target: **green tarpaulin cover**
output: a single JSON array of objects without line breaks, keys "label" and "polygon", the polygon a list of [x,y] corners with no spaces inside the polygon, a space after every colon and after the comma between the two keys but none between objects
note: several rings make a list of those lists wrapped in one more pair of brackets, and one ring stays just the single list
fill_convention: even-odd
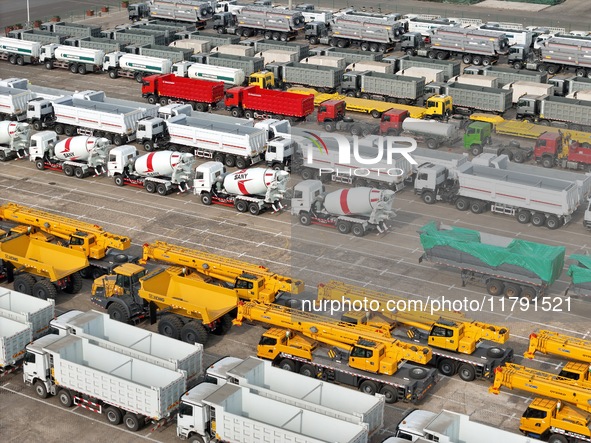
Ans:
[{"label": "green tarpaulin cover", "polygon": [[448,246],[459,251],[469,254],[492,267],[497,267],[504,264],[509,264],[521,267],[534,273],[550,286],[560,275],[564,266],[565,248],[561,246],[553,246],[517,239],[511,240],[507,247],[481,243],[481,232],[468,229],[456,227],[449,229],[440,229],[438,222],[431,222],[420,229],[420,238],[423,249],[427,251],[436,246]]},{"label": "green tarpaulin cover", "polygon": [[572,254],[568,259],[578,261],[578,264],[574,264],[569,267],[568,274],[572,279],[573,284],[580,284],[582,283],[591,282],[591,256],[586,255]]}]

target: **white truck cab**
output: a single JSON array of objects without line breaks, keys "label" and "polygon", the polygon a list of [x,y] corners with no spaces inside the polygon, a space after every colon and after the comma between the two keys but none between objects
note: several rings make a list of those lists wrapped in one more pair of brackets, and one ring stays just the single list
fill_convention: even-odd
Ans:
[{"label": "white truck cab", "polygon": [[121,146],[117,146],[110,151],[107,166],[109,178],[119,174],[123,174],[128,166],[133,166],[136,158],[139,157],[139,152],[136,147],[129,145],[125,145]]},{"label": "white truck cab", "polygon": [[227,356],[220,359],[208,367],[205,372],[206,381],[219,385],[223,385],[230,381],[228,375],[228,371],[233,369],[240,364],[244,362],[244,360],[239,358]]},{"label": "white truck cab", "polygon": [[325,191],[324,185],[318,180],[305,180],[295,185],[292,199],[291,200],[291,211],[292,215],[298,215],[303,211],[310,211],[313,205],[320,200]]},{"label": "white truck cab", "polygon": [[29,157],[30,161],[35,161],[43,158],[45,154],[48,150],[53,149],[58,142],[58,137],[56,133],[52,131],[43,131],[35,134],[31,136],[29,148]]},{"label": "white truck cab", "polygon": [[199,195],[205,192],[210,192],[216,182],[221,183],[223,176],[226,172],[226,168],[221,162],[209,161],[198,166],[195,171],[194,186],[194,194]]}]

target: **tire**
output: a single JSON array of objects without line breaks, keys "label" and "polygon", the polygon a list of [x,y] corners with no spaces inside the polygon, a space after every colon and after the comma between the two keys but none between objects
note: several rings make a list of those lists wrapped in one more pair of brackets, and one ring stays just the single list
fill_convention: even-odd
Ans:
[{"label": "tire", "polygon": [[260,214],[260,208],[258,204],[253,202],[248,205],[248,210],[250,214],[255,216]]},{"label": "tire", "polygon": [[116,146],[120,146],[124,144],[124,141],[123,137],[119,134],[115,134],[113,138],[113,142]]},{"label": "tire", "polygon": [[475,369],[472,365],[468,364],[462,364],[459,369],[458,372],[459,377],[464,381],[469,382],[473,381],[476,377],[476,373]]},{"label": "tire", "polygon": [[434,192],[430,191],[427,191],[422,193],[421,197],[425,204],[435,204],[436,202],[436,197]]},{"label": "tire", "polygon": [[161,196],[166,196],[168,192],[168,191],[165,185],[163,184],[159,184],[156,189],[158,194]]},{"label": "tire", "polygon": [[436,139],[427,139],[426,142],[428,148],[432,150],[438,149],[439,145]]},{"label": "tire", "polygon": [[32,295],[37,298],[44,300],[51,299],[55,299],[57,295],[57,288],[49,281],[44,279],[35,283],[32,289]]},{"label": "tire", "polygon": [[382,113],[376,110],[372,110],[370,113],[371,116],[376,119],[381,118]]},{"label": "tire", "polygon": [[201,202],[205,205],[211,205],[212,203],[212,199],[210,194],[209,193],[205,193],[201,195]]},{"label": "tire", "polygon": [[501,281],[494,279],[490,279],[486,284],[486,288],[488,293],[493,296],[499,296],[504,293],[504,285]]},{"label": "tire", "polygon": [[449,359],[443,359],[445,360],[441,360],[438,364],[437,367],[440,373],[446,376],[451,377],[456,374],[457,370],[457,368],[455,362]]},{"label": "tire", "polygon": [[224,164],[224,161],[225,157],[223,153],[217,152],[213,155],[213,161]]},{"label": "tire", "polygon": [[504,350],[498,347],[492,347],[487,350],[487,356],[491,358],[498,358],[504,355]]},{"label": "tire", "polygon": [[311,223],[311,217],[307,212],[303,212],[299,214],[299,223],[305,226],[309,226]]},{"label": "tire", "polygon": [[526,160],[525,159],[523,152],[520,151],[516,151],[513,157],[513,160],[517,163],[522,163]]},{"label": "tire", "polygon": [[85,177],[85,173],[84,170],[80,167],[76,167],[74,170],[74,174],[76,178],[81,179],[82,179]]},{"label": "tire", "polygon": [[319,42],[318,38],[314,37],[310,37],[309,40],[310,45],[317,45]]},{"label": "tire", "polygon": [[114,178],[114,182],[116,185],[117,186],[122,187],[120,186],[124,186],[124,177],[121,175],[116,175]]},{"label": "tire", "polygon": [[209,106],[205,103],[195,103],[194,105],[194,109],[199,112],[203,112],[207,111],[208,107]]},{"label": "tire", "polygon": [[428,374],[428,370],[424,368],[419,367],[415,367],[409,371],[409,374],[411,379],[420,380],[425,378]]},{"label": "tire", "polygon": [[554,162],[553,158],[549,157],[544,157],[541,162],[543,167],[546,168],[551,168],[554,166]]},{"label": "tire", "polygon": [[241,199],[235,201],[235,207],[238,212],[244,213],[248,211],[248,203],[243,200],[239,200]]},{"label": "tire", "polygon": [[569,440],[565,437],[564,436],[555,434],[555,435],[550,436],[548,440],[548,443],[569,443]]},{"label": "tire", "polygon": [[143,143],[143,147],[146,152],[152,152],[154,149],[154,145],[153,141],[149,140],[148,140]]},{"label": "tire", "polygon": [[145,188],[148,193],[152,193],[151,194],[156,192],[156,184],[153,182],[149,181],[145,183]]},{"label": "tire", "polygon": [[379,50],[379,45],[376,43],[371,43],[370,46],[370,52],[378,52]]},{"label": "tire", "polygon": [[522,298],[526,298],[530,300],[534,300],[536,298],[537,294],[536,290],[533,288],[528,286],[524,286],[523,285],[521,294]]},{"label": "tire", "polygon": [[134,76],[136,82],[141,83],[142,83],[143,75],[141,72],[137,72]]},{"label": "tire", "polygon": [[378,392],[378,388],[375,382],[374,382],[370,380],[365,380],[360,384],[359,389],[360,391],[370,395],[374,395]]},{"label": "tire", "polygon": [[437,60],[445,60],[446,56],[446,53],[439,51],[441,52],[437,52],[436,57]]},{"label": "tire", "polygon": [[158,323],[158,332],[163,335],[175,339],[179,339],[183,326],[182,322],[178,316],[168,314],[170,315],[163,315]]},{"label": "tire", "polygon": [[87,71],[85,66],[83,65],[79,65],[77,70],[78,74],[82,75],[86,75]]},{"label": "tire", "polygon": [[554,215],[551,215],[547,217],[546,222],[546,227],[552,230],[558,229],[561,225],[560,221],[558,217]]},{"label": "tire", "polygon": [[491,58],[489,57],[484,57],[482,61],[482,65],[486,67],[492,65],[493,62]]},{"label": "tire", "polygon": [[122,423],[123,419],[123,415],[120,409],[113,406],[109,406],[104,412],[106,419],[109,424],[117,426],[118,425]]},{"label": "tire", "polygon": [[324,124],[324,128],[326,132],[334,132],[336,129],[336,125],[332,122],[327,122]]},{"label": "tire", "polygon": [[280,37],[280,41],[285,42],[288,40],[288,37],[286,33],[281,33]]},{"label": "tire", "polygon": [[288,359],[283,359],[278,365],[281,369],[292,372],[295,372],[295,363],[292,361]]},{"label": "tire", "polygon": [[117,70],[110,70],[109,72],[109,76],[111,79],[115,79],[118,78],[118,74]]},{"label": "tire", "polygon": [[[265,31],[264,36],[265,39],[270,40],[272,39],[272,32],[270,31]],[[310,43],[313,44],[311,41],[310,39]],[[312,36],[311,40],[313,38]]]},{"label": "tire", "polygon": [[392,404],[397,402],[398,400],[398,394],[396,390],[396,389],[391,386],[387,385],[385,385],[380,389],[379,393],[385,397],[385,402],[388,404]]},{"label": "tire", "polygon": [[36,282],[34,276],[27,274],[23,274],[15,277],[13,284],[14,291],[29,295],[33,294],[32,293],[32,289]]},{"label": "tire", "polygon": [[370,46],[368,42],[362,42],[360,46],[360,49],[363,51],[369,51]]},{"label": "tire", "polygon": [[219,322],[214,331],[215,335],[223,335],[230,331],[233,325],[233,318],[234,320],[236,314],[228,313],[222,316],[219,320]]},{"label": "tire", "polygon": [[348,234],[351,230],[351,223],[346,221],[344,221],[340,220],[342,221],[337,221],[336,227],[338,232],[342,234]]},{"label": "tire", "polygon": [[118,321],[124,323],[128,323],[130,319],[128,311],[122,305],[117,302],[112,302],[108,307],[107,311],[110,319]]},{"label": "tire", "polygon": [[245,110],[244,113],[244,118],[249,119],[250,119],[254,118],[254,112],[250,110]]},{"label": "tire", "polygon": [[315,173],[314,171],[309,168],[303,168],[300,173],[301,176],[303,180],[309,180],[314,179]]},{"label": "tire", "polygon": [[63,135],[65,131],[65,129],[64,125],[60,124],[57,124],[54,129],[57,135]]},{"label": "tire", "polygon": [[280,37],[280,33],[276,32],[274,32],[272,36],[272,39],[275,41],[279,41]]},{"label": "tire", "polygon": [[1,150],[0,151],[0,161],[3,162],[7,161],[8,159],[5,151]]},{"label": "tire", "polygon": [[531,218],[531,222],[534,226],[539,227],[544,226],[546,222],[546,218],[544,214],[540,213],[534,213]]},{"label": "tire", "polygon": [[475,200],[470,203],[470,209],[472,213],[476,214],[480,214],[484,211],[485,207],[485,203],[477,200]]},{"label": "tire", "polygon": [[140,429],[141,425],[141,423],[137,415],[135,414],[130,413],[126,413],[124,417],[123,418],[123,422],[125,426],[129,431],[136,432]]},{"label": "tire", "polygon": [[61,389],[58,394],[58,399],[61,405],[67,408],[71,407],[74,404],[73,399],[71,394],[68,390],[64,389]]},{"label": "tire", "polygon": [[242,111],[240,108],[235,107],[233,108],[232,108],[230,112],[232,116],[238,118],[242,117],[243,112]]},{"label": "tire", "polygon": [[49,61],[45,63],[45,66],[47,70],[52,70],[53,68],[53,62]]},{"label": "tire", "polygon": [[521,289],[518,285],[511,283],[507,283],[505,284],[504,293],[505,297],[509,298],[520,297],[521,293]]},{"label": "tire", "polygon": [[354,223],[352,226],[351,231],[355,237],[363,237],[365,234],[365,230],[362,225],[358,223]]},{"label": "tire", "polygon": [[531,220],[531,214],[529,211],[523,210],[518,210],[515,217],[520,224],[528,224]]},{"label": "tire", "polygon": [[474,65],[478,66],[482,64],[482,62],[483,58],[481,56],[477,55],[475,56],[474,56],[472,61]]},{"label": "tire", "polygon": [[184,325],[180,331],[180,337],[182,341],[191,344],[199,343],[200,344],[205,345],[208,339],[208,333],[202,323],[197,321],[193,320]]},{"label": "tire", "polygon": [[224,165],[228,167],[234,167],[236,163],[236,158],[232,155],[226,155],[224,159]]},{"label": "tire", "polygon": [[76,294],[80,292],[83,286],[83,279],[79,272],[75,272],[75,273],[69,276],[69,282],[63,290],[63,292],[70,294]]},{"label": "tire", "polygon": [[71,64],[69,67],[69,71],[74,74],[76,74],[78,69],[76,65],[77,64]]},{"label": "tire", "polygon": [[303,364],[300,369],[299,373],[304,376],[314,378],[316,377],[316,370],[313,365],[307,364]]},{"label": "tire", "polygon": [[472,56],[467,54],[462,57],[463,64],[471,64],[472,60]]},{"label": "tire", "polygon": [[547,70],[548,74],[553,75],[557,74],[560,71],[559,66],[553,65],[549,65]]},{"label": "tire", "polygon": [[147,99],[148,103],[153,105],[157,103],[158,103],[158,99],[155,95],[151,94],[147,97]]},{"label": "tire", "polygon": [[41,381],[36,381],[34,384],[34,389],[39,398],[46,399],[49,395],[45,386]]},{"label": "tire", "polygon": [[339,39],[336,44],[337,47],[342,49],[346,47],[346,41],[342,39]]},{"label": "tire", "polygon": [[169,104],[169,101],[167,97],[160,97],[159,102],[159,103],[161,106],[165,106]]},{"label": "tire", "polygon": [[462,197],[461,197],[456,200],[455,205],[456,209],[460,210],[461,211],[466,211],[469,209],[470,205],[467,199]]},{"label": "tire", "polygon": [[44,170],[45,168],[45,164],[43,160],[37,160],[35,163],[36,168],[39,170]]},{"label": "tire", "polygon": [[32,123],[33,129],[35,129],[37,131],[41,131],[43,129],[43,125],[41,121],[37,120],[36,120]]},{"label": "tire", "polygon": [[65,126],[64,130],[64,134],[67,136],[74,136],[76,132],[75,128],[71,126]]},{"label": "tire", "polygon": [[513,67],[514,69],[519,70],[523,69],[524,66],[523,63],[519,62],[515,62],[514,64],[513,62]]},{"label": "tire", "polygon": [[472,145],[471,152],[473,156],[477,156],[481,154],[483,150],[482,146],[478,144]]}]

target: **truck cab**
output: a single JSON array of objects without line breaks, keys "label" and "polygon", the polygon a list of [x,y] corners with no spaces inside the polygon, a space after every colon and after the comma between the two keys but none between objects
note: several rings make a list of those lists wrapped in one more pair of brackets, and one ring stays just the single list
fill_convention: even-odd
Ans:
[{"label": "truck cab", "polygon": [[401,36],[401,51],[405,52],[408,55],[413,56],[417,55],[417,51],[425,47],[423,36],[420,32],[407,32]]},{"label": "truck cab", "polygon": [[428,118],[445,118],[451,115],[453,111],[452,100],[451,96],[441,94],[437,94],[432,96],[427,99],[425,104],[426,110],[424,115]]},{"label": "truck cab", "polygon": [[316,203],[318,203],[325,191],[324,186],[320,180],[304,180],[294,186],[293,197],[291,200],[291,211],[292,215],[298,215],[302,212],[311,211]]},{"label": "truck cab", "polygon": [[392,109],[383,113],[380,122],[380,133],[387,135],[399,135],[402,131],[402,122],[411,115],[407,110],[397,109]]},{"label": "truck cab", "polygon": [[562,405],[560,401],[543,398],[537,398],[532,401],[524,412],[520,420],[520,425],[519,429],[525,434],[537,438],[541,438],[552,430],[568,431],[567,434],[585,436],[590,436],[591,414],[587,413],[580,409],[576,409],[566,405]]},{"label": "truck cab", "polygon": [[128,5],[128,18],[133,22],[146,18],[150,16],[149,11],[149,7],[147,3],[136,3]]},{"label": "truck cab", "polygon": [[119,68],[119,60],[125,53],[126,52],[116,51],[117,52],[112,52],[105,55],[104,60],[103,67],[103,71],[107,71],[112,70]]},{"label": "truck cab", "polygon": [[188,71],[189,67],[194,63],[190,61],[182,61],[173,64],[171,69],[171,73],[178,77],[188,77]]},{"label": "truck cab", "polygon": [[[136,142],[142,144],[144,149],[148,152],[153,151],[158,144],[158,142],[164,140],[168,135],[168,128],[164,119],[159,117],[144,117],[137,122]],[[170,119],[174,117],[172,114],[168,118]]]},{"label": "truck cab", "polygon": [[108,175],[110,177],[127,172],[128,167],[132,169],[136,158],[139,157],[139,151],[134,146],[128,145],[124,145],[122,146],[117,146],[110,151],[107,165]]},{"label": "truck cab", "polygon": [[222,31],[222,33],[234,33],[232,28],[237,25],[237,19],[235,13],[229,12],[223,12],[215,13],[212,18],[212,23],[213,29],[219,32]]},{"label": "truck cab", "polygon": [[61,45],[59,45],[55,43],[48,43],[50,44],[43,45],[41,48],[39,60],[41,63],[45,63],[51,61],[55,56],[55,49],[60,46]]},{"label": "truck cab", "polygon": [[195,437],[195,441],[204,441],[200,436],[211,435],[215,435],[215,423],[212,423],[211,410],[210,406],[204,403],[203,400],[215,392],[220,388],[217,385],[209,383],[201,383],[184,394],[181,398],[177,420],[177,436],[182,439],[191,439]]},{"label": "truck cab", "polygon": [[341,87],[340,92],[348,95],[352,94],[357,97],[359,97],[361,93],[361,80],[363,76],[371,72],[371,71],[358,72],[356,71],[345,72],[342,76]]},{"label": "truck cab", "polygon": [[274,73],[268,70],[264,70],[256,73],[251,74],[248,81],[249,87],[254,85],[267,89],[273,88],[276,86]]},{"label": "truck cab", "polygon": [[424,163],[418,167],[414,184],[415,193],[421,196],[424,202],[428,204],[434,204],[438,199],[438,194],[441,189],[444,188],[448,180],[448,170],[443,166],[437,165],[430,163]]},{"label": "truck cab", "polygon": [[180,115],[191,116],[192,112],[192,106],[189,104],[175,103],[159,107],[158,112],[158,117],[164,120],[167,120],[173,117]]},{"label": "truck cab", "polygon": [[427,435],[424,430],[437,415],[437,414],[429,411],[421,410],[413,410],[400,421],[397,426],[396,429],[395,437],[408,441],[412,441],[414,442],[427,437]]},{"label": "truck cab", "polygon": [[329,31],[327,24],[319,21],[312,21],[307,23],[306,22],[304,33],[305,37],[310,43],[314,45],[319,43],[321,38],[325,38],[328,37]]},{"label": "truck cab", "polygon": [[43,131],[32,135],[30,140],[29,147],[29,157],[30,161],[36,161],[40,160],[43,161],[46,153],[52,150],[58,142],[58,138],[54,131]]},{"label": "truck cab", "polygon": [[55,394],[55,386],[52,382],[50,357],[48,353],[43,350],[48,346],[63,338],[60,335],[50,334],[37,339],[26,347],[26,352],[23,365],[23,377],[26,385],[34,385],[37,393],[40,397],[47,396],[47,393]]},{"label": "truck cab", "polygon": [[344,100],[328,100],[321,103],[317,111],[317,122],[320,123],[331,122],[335,122],[343,120],[345,116],[346,110],[346,104]]},{"label": "truck cab", "polygon": [[485,145],[491,144],[492,126],[491,122],[485,122],[475,121],[468,125],[463,137],[464,150],[470,150],[474,156],[478,155],[482,152]]},{"label": "truck cab", "polygon": [[223,177],[226,173],[226,167],[220,162],[209,161],[198,166],[195,171],[194,185],[194,192],[196,195],[200,195],[204,192],[211,192],[216,184],[222,185]]},{"label": "truck cab", "polygon": [[[566,156],[568,156],[568,140],[564,140],[560,133],[545,132],[538,137],[534,146],[534,157],[537,162],[541,162],[542,166],[549,168],[553,167],[558,159],[565,156],[564,152],[566,147]],[[564,146],[565,142],[567,146]]]},{"label": "truck cab", "polygon": [[296,145],[290,136],[279,136],[268,142],[265,154],[265,161],[268,166],[276,170],[283,170],[290,171],[291,160],[296,150]]}]

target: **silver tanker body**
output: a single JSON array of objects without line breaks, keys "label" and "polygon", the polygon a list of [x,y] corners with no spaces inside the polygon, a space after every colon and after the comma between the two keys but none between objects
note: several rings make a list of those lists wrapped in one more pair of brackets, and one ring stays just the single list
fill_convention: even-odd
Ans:
[{"label": "silver tanker body", "polygon": [[324,207],[330,214],[337,215],[369,215],[378,208],[378,204],[383,201],[386,205],[386,210],[391,210],[393,200],[383,193],[387,192],[392,193],[392,191],[385,191],[371,188],[359,187],[358,188],[344,189],[332,192],[326,195],[324,202]]},{"label": "silver tanker body", "polygon": [[60,160],[79,161],[88,161],[91,157],[102,156],[105,161],[107,151],[110,145],[108,139],[88,136],[76,136],[74,137],[70,137],[57,143],[54,149],[55,157]]},{"label": "silver tanker body", "polygon": [[258,168],[250,168],[252,169],[240,170],[225,176],[223,184],[226,191],[231,194],[240,195],[256,195],[265,196],[269,190],[282,190],[285,192],[287,183],[288,173],[284,171],[277,171],[272,169]]},{"label": "silver tanker body", "polygon": [[146,177],[157,176],[172,176],[174,172],[180,169],[187,169],[187,165],[189,170],[194,160],[194,156],[191,154],[182,153],[170,151],[161,151],[149,153],[137,158],[134,165],[135,171],[138,175]]}]

